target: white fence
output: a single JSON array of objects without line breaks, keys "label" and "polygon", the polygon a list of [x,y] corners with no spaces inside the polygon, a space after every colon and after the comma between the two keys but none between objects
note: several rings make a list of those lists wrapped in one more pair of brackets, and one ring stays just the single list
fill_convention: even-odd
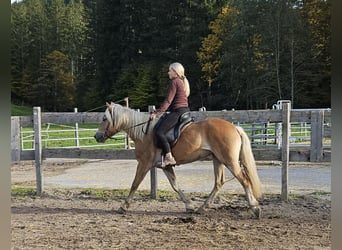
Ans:
[{"label": "white fence", "polygon": [[[123,132],[119,133],[114,136],[106,143],[100,144],[95,141],[93,136],[87,135],[81,135],[85,132],[91,133],[94,135],[97,129],[85,128],[80,128],[77,126],[71,126],[55,124],[47,123],[47,129],[42,130],[42,146],[45,148],[67,148],[71,149],[76,148],[118,148],[127,149],[132,147],[132,141],[130,145],[127,144],[127,135]],[[20,135],[21,146],[21,150],[34,150],[34,132],[33,128],[21,128]],[[60,126],[62,128],[56,129],[49,129],[50,125]],[[93,143],[81,143],[84,141],[88,142],[93,140]],[[66,142],[59,145],[57,146],[57,142]],[[67,135],[71,133],[74,136]],[[58,137],[52,136],[58,134]]]},{"label": "white fence", "polygon": [[[116,148],[125,149],[134,148],[134,142],[128,140],[127,135],[123,132],[119,133],[103,144],[98,144],[93,137],[98,128],[85,128],[79,127],[77,123],[74,125],[68,125],[51,123],[47,123],[41,132],[42,140],[42,146],[45,148],[67,148],[71,149],[76,148]],[[237,125],[242,126],[249,135],[253,148],[262,145],[267,145],[272,146],[277,145],[280,150],[281,147],[281,140],[282,136],[281,131],[281,123],[273,123],[269,122],[265,123],[250,123],[232,122]],[[290,124],[290,130],[289,141],[290,147],[309,146],[311,138],[311,123],[302,122]],[[20,149],[24,151],[27,150],[34,150],[34,131],[32,127],[28,128],[20,127]],[[323,147],[331,147],[331,141],[327,135],[323,140]],[[325,131],[330,131],[332,125],[328,122],[323,125]]]}]

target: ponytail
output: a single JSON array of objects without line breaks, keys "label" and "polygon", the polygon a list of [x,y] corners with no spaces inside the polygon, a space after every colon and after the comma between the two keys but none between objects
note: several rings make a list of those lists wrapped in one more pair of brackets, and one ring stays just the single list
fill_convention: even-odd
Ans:
[{"label": "ponytail", "polygon": [[183,77],[184,89],[187,97],[189,97],[190,93],[190,86],[189,82],[185,76]]}]

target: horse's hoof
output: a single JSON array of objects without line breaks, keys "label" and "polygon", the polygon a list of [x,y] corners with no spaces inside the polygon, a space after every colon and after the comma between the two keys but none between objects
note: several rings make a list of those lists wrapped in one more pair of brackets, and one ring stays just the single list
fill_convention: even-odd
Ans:
[{"label": "horse's hoof", "polygon": [[186,213],[191,213],[189,214],[195,213],[195,210],[191,208],[186,208]]},{"label": "horse's hoof", "polygon": [[204,214],[206,212],[206,208],[203,206],[202,206],[198,208],[196,212],[196,213],[200,214]]},{"label": "horse's hoof", "polygon": [[256,217],[259,219],[261,218],[261,210],[260,206],[252,206],[251,209]]},{"label": "horse's hoof", "polygon": [[195,213],[195,209],[191,207],[187,207],[189,208],[186,208],[186,213]]},{"label": "horse's hoof", "polygon": [[121,207],[118,209],[118,213],[121,214],[126,214],[126,209],[125,209],[122,207]]}]

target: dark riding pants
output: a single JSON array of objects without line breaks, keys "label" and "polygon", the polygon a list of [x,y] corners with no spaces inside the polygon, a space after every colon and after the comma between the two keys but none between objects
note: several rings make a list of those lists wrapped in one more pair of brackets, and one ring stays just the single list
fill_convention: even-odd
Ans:
[{"label": "dark riding pants", "polygon": [[160,124],[155,132],[155,136],[156,136],[159,142],[164,155],[167,153],[171,152],[171,148],[169,143],[166,137],[166,133],[177,124],[179,117],[186,112],[190,111],[190,109],[188,108],[179,108],[179,109],[172,111],[164,117]]}]

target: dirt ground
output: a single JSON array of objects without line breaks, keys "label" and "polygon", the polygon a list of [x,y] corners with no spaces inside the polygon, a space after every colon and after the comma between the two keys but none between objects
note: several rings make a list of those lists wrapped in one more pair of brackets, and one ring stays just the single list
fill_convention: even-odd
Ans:
[{"label": "dirt ground", "polygon": [[[330,194],[291,195],[288,202],[283,202],[277,194],[265,194],[260,200],[262,211],[262,219],[256,219],[248,209],[244,194],[222,193],[216,200],[212,207],[204,214],[186,214],[184,204],[177,198],[169,198],[161,197],[155,201],[143,195],[137,196],[129,211],[125,214],[121,214],[117,211],[124,197],[113,197],[99,198],[84,191],[75,189],[47,189],[41,197],[33,195],[12,195],[11,211],[12,249],[168,249],[331,249],[331,223],[330,219],[331,209]],[[35,186],[34,167],[32,163],[12,164],[12,184],[16,185]],[[77,167],[79,163],[59,163],[58,167],[53,164],[44,167],[44,176],[58,175],[67,168]],[[196,193],[191,193],[194,204],[199,207],[204,200],[206,194]]]}]

